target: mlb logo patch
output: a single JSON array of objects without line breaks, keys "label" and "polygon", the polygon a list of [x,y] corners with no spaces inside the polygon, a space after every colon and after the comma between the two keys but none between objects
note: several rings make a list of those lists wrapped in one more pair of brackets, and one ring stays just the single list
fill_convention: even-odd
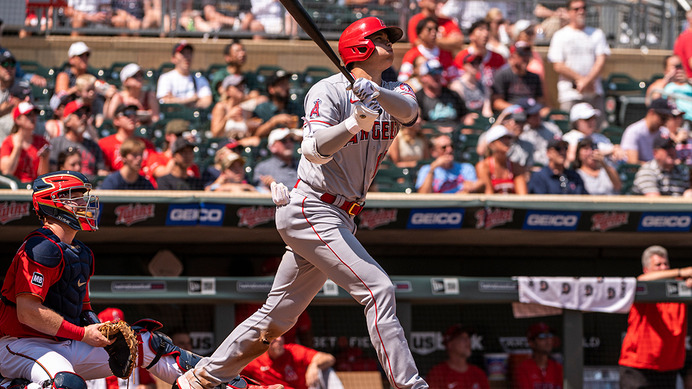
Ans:
[{"label": "mlb logo patch", "polygon": [[41,273],[37,272],[34,272],[32,276],[31,283],[34,285],[41,287],[43,286],[44,278],[44,277]]}]

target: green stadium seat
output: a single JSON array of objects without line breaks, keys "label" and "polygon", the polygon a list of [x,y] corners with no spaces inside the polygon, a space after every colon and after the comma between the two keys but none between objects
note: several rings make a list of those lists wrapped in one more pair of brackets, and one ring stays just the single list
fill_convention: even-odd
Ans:
[{"label": "green stadium seat", "polygon": [[624,130],[623,128],[615,126],[609,126],[605,128],[604,128],[601,133],[605,136],[614,144],[619,144],[621,140]]},{"label": "green stadium seat", "polygon": [[380,169],[375,177],[374,182],[377,186],[377,188],[380,192],[415,193],[415,184],[413,178],[413,169],[407,168],[400,168],[393,166]]},{"label": "green stadium seat", "polygon": [[645,95],[646,83],[635,79],[626,73],[616,72],[609,75],[604,82],[604,87],[607,95],[636,94]]},{"label": "green stadium seat", "polygon": [[213,76],[218,70],[226,68],[227,65],[224,63],[216,63],[209,65],[209,66],[205,71],[204,73],[206,78],[211,82]]},{"label": "green stadium seat", "polygon": [[633,194],[632,191],[635,176],[640,167],[640,164],[622,164],[617,167],[617,171],[622,183],[621,194],[626,195]]},{"label": "green stadium seat", "polygon": [[115,134],[116,130],[116,128],[112,120],[108,119],[104,119],[103,123],[98,127],[96,129],[100,137],[102,138]]},{"label": "green stadium seat", "polygon": [[159,104],[160,113],[162,118],[167,120],[174,119],[183,119],[187,120],[191,122],[197,122],[206,118],[205,114],[206,111],[195,108],[188,107],[184,105],[180,104]]},{"label": "green stadium seat", "polygon": [[331,76],[335,72],[329,68],[318,66],[308,66],[304,71],[302,76],[304,87],[308,88],[313,85],[320,80],[327,77]]}]

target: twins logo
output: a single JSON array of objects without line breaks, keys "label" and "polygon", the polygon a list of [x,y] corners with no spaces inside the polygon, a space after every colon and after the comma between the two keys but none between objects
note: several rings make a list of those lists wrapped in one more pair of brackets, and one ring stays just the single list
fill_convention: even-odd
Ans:
[{"label": "twins logo", "polygon": [[8,202],[0,203],[0,224],[5,224],[14,220],[20,219],[25,216],[29,216],[30,214],[29,208],[30,204],[29,202],[23,203],[18,203],[14,201]]}]

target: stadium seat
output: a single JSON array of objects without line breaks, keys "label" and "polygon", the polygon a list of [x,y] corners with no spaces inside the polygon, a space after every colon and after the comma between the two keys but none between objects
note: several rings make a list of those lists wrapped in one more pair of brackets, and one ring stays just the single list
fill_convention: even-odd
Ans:
[{"label": "stadium seat", "polygon": [[415,184],[413,180],[412,169],[408,168],[400,168],[393,166],[380,169],[375,177],[374,182],[380,192],[387,192],[410,193],[415,192]]},{"label": "stadium seat", "polygon": [[42,87],[32,84],[30,84],[31,89],[31,93],[33,100],[34,105],[40,108],[48,108],[49,106],[50,99],[53,93],[48,87]]},{"label": "stadium seat", "polygon": [[187,120],[191,122],[196,122],[205,119],[205,111],[199,109],[188,107],[184,105],[180,104],[160,104],[159,106],[160,112],[162,119],[170,120],[171,119],[183,119]]},{"label": "stadium seat", "polygon": [[278,66],[272,65],[261,65],[257,67],[254,73],[254,81],[256,85],[254,89],[258,89],[262,92],[266,91],[266,84],[269,78],[274,75],[277,71],[284,70],[284,69]]},{"label": "stadium seat", "polygon": [[646,88],[646,83],[635,79],[628,74],[624,73],[619,73],[611,73],[604,82],[604,87],[607,95],[637,94],[644,95]]},{"label": "stadium seat", "polygon": [[109,68],[107,75],[106,81],[118,87],[121,85],[120,72],[124,67],[131,62],[113,62]]},{"label": "stadium seat", "polygon": [[11,175],[0,175],[0,189],[9,189],[13,190],[22,189],[27,189],[26,184],[22,184],[15,176]]},{"label": "stadium seat", "polygon": [[156,72],[156,76],[157,78],[161,75],[165,73],[174,69],[175,65],[172,63],[168,62],[164,62],[157,68]]},{"label": "stadium seat", "polygon": [[20,64],[21,68],[24,73],[30,73],[39,75],[47,79],[49,83],[54,82],[55,73],[52,69],[44,67],[36,61],[24,60],[19,60],[18,63]]},{"label": "stadium seat", "polygon": [[619,175],[620,179],[622,183],[621,194],[626,195],[633,194],[632,191],[635,176],[640,167],[640,164],[622,164],[617,167],[617,171]]},{"label": "stadium seat", "polygon": [[304,87],[308,88],[313,85],[320,80],[327,77],[331,76],[335,72],[330,69],[325,67],[315,66],[308,66],[304,71],[302,76],[303,82]]},{"label": "stadium seat", "polygon": [[112,120],[108,119],[104,119],[103,122],[100,127],[96,128],[97,131],[100,137],[102,138],[115,134],[116,130],[116,128]]},{"label": "stadium seat", "polygon": [[209,65],[209,66],[204,72],[205,77],[207,78],[210,83],[213,77],[213,76],[218,70],[226,68],[227,65],[224,63],[216,63]]},{"label": "stadium seat", "polygon": [[624,129],[620,127],[614,126],[609,126],[605,128],[604,128],[601,133],[605,136],[614,144],[619,144],[621,140],[622,135],[624,131]]}]

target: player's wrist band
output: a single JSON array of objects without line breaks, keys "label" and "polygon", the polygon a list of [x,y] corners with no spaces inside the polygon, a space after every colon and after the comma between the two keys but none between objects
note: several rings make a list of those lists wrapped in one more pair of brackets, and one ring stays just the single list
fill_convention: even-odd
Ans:
[{"label": "player's wrist band", "polygon": [[85,332],[85,328],[71,323],[63,319],[63,320],[56,334],[57,338],[58,337],[80,341],[84,338]]},{"label": "player's wrist band", "polygon": [[360,126],[359,126],[357,121],[354,116],[349,116],[344,122],[344,124],[349,132],[355,135],[359,133],[361,130]]}]

